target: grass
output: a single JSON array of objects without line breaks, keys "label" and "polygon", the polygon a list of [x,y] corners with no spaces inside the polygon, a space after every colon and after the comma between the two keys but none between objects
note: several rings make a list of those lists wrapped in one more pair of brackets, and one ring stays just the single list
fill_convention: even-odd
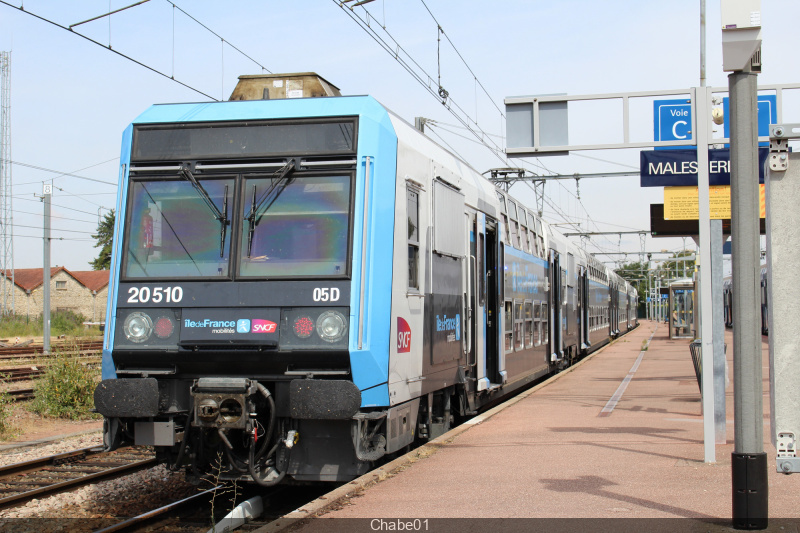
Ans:
[{"label": "grass", "polygon": [[[11,409],[13,402],[12,398],[5,391],[0,391],[0,439],[4,440],[14,436],[16,432],[10,421],[10,418],[12,414]],[[8,377],[8,374],[0,374],[0,384],[5,384]]]},{"label": "grass", "polygon": [[11,415],[10,407],[13,402],[8,394],[4,392],[0,392],[0,439],[6,439],[12,437],[15,433],[14,429],[11,424],[9,419]]},{"label": "grass", "polygon": [[[101,334],[99,328],[95,326],[88,329],[82,323],[88,320],[83,315],[68,311],[51,313],[51,336],[97,336]],[[43,321],[42,316],[30,318],[26,316],[9,314],[2,317],[0,321],[0,337],[4,338],[23,337],[39,337],[43,335]]]}]

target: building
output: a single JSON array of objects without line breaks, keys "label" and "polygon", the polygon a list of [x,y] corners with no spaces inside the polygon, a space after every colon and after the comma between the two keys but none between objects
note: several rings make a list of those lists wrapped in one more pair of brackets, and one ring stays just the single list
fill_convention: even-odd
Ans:
[{"label": "building", "polygon": [[[63,267],[51,267],[50,272],[50,304],[51,312],[68,311],[83,315],[89,322],[105,322],[109,276],[109,270],[93,271],[71,271]],[[0,282],[6,284],[6,294],[13,290],[15,314],[31,317],[37,317],[42,314],[44,293],[43,286],[43,268],[36,269],[15,269],[13,273],[13,289],[11,280],[12,272],[0,273]],[[7,297],[8,307],[11,308],[11,298]]]}]

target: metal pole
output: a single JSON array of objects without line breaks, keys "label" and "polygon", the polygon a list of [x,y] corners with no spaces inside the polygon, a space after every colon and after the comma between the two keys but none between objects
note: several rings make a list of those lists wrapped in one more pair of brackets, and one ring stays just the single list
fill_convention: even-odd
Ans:
[{"label": "metal pole", "polygon": [[50,353],[50,286],[51,282],[50,269],[50,259],[51,207],[50,201],[51,199],[52,186],[45,183],[43,192],[44,208],[44,232],[43,277],[43,351],[46,355]]},{"label": "metal pole", "polygon": [[700,86],[705,88],[706,84],[706,0],[700,0],[700,50],[701,54],[700,59]]},{"label": "metal pole", "polygon": [[767,458],[763,448],[762,354],[760,320],[760,246],[757,135],[757,73],[737,71],[729,74],[731,157],[731,214],[732,254],[734,341],[734,423],[735,443],[732,455],[733,491],[733,526],[738,529],[762,529],[767,527],[768,505]]},{"label": "metal pole", "polygon": [[722,280],[723,276],[723,258],[722,249],[723,243],[722,220],[710,220],[710,227],[711,246],[712,304],[713,355],[714,407],[715,440],[716,444],[726,444],[726,398],[725,394],[726,376],[726,368],[724,334],[725,332],[723,310]]},{"label": "metal pole", "polygon": [[709,89],[703,87],[695,89],[694,99],[696,112],[693,120],[697,134],[699,225],[700,255],[701,259],[700,267],[700,333],[702,368],[706,371],[702,373],[702,401],[704,436],[704,462],[715,463],[715,448],[713,362],[713,338],[711,270],[709,173],[709,161],[708,157],[711,96]]}]

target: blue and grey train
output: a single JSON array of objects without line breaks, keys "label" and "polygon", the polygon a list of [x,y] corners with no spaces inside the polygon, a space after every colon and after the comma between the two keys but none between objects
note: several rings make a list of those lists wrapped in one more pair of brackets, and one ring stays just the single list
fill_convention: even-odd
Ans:
[{"label": "blue and grey train", "polygon": [[[636,290],[602,264],[563,238],[535,213],[367,95],[153,105],[124,130],[101,382],[95,392],[95,407],[104,417],[104,444],[109,450],[127,443],[155,446],[159,460],[196,478],[220,466],[223,478],[253,481],[266,487],[283,481],[345,481],[363,474],[378,461],[446,432],[451,425],[546,374],[555,372],[636,326]],[[279,76],[264,76],[267,87],[278,87]]]},{"label": "blue and grey train", "polygon": [[[765,263],[760,270],[760,287],[759,291],[760,297],[760,303],[759,308],[760,312],[761,330],[762,335],[769,335],[769,318],[768,309],[769,305],[768,268]],[[723,284],[723,313],[725,326],[729,328],[733,328],[733,280],[731,275],[724,277]]]}]

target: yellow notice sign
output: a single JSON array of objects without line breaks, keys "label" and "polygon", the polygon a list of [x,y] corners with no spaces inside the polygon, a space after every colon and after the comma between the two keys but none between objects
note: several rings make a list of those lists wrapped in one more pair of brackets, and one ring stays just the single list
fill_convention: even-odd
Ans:
[{"label": "yellow notice sign", "polygon": [[[664,220],[699,220],[698,196],[698,187],[664,187]],[[710,219],[731,219],[730,186],[709,186],[710,206]],[[765,192],[764,185],[760,184],[760,217],[765,219]]]}]

